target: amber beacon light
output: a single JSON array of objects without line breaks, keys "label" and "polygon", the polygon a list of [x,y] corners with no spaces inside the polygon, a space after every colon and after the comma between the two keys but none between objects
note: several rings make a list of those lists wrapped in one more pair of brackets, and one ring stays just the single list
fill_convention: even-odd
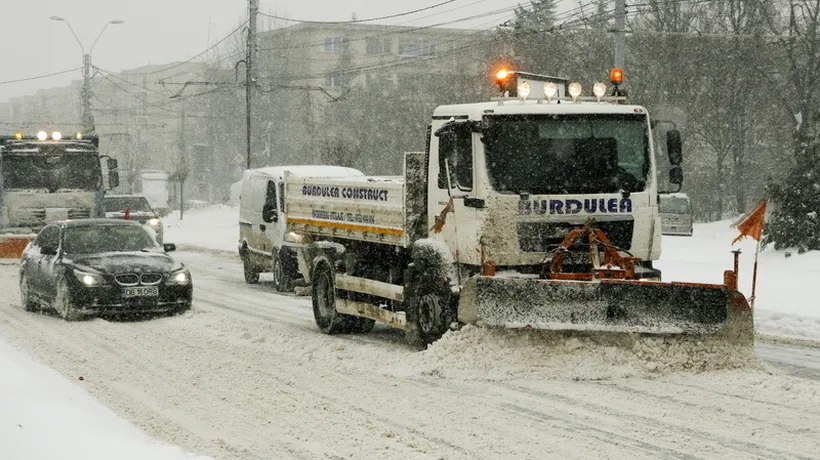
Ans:
[{"label": "amber beacon light", "polygon": [[622,69],[616,67],[611,70],[610,75],[610,80],[613,85],[620,85],[623,81],[623,73]]}]

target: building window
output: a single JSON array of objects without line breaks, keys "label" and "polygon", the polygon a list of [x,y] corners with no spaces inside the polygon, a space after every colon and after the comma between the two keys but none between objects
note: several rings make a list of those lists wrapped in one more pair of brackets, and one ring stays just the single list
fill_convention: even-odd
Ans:
[{"label": "building window", "polygon": [[399,42],[398,54],[401,56],[429,56],[439,54],[440,50],[440,42],[436,41],[415,39],[404,39]]},{"label": "building window", "polygon": [[327,87],[334,88],[339,87],[344,85],[344,75],[339,72],[336,71],[325,74],[325,82],[324,86]]},{"label": "building window", "polygon": [[387,54],[391,53],[391,39],[387,38],[373,37],[368,37],[366,40],[366,54]]},{"label": "building window", "polygon": [[335,37],[325,37],[325,52],[334,53],[340,53],[343,49],[344,37],[339,36]]}]

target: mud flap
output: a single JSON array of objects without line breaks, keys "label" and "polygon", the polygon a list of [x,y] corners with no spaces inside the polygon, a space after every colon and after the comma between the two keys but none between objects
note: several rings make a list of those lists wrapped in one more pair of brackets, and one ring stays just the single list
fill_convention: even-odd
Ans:
[{"label": "mud flap", "polygon": [[459,302],[458,315],[460,322],[494,327],[562,330],[603,331],[658,334],[726,335],[729,340],[743,342],[753,339],[753,321],[751,312],[743,295],[722,285],[633,281],[564,281],[475,276],[462,285]]},{"label": "mud flap", "polygon": [[0,258],[21,258],[23,251],[30,241],[33,240],[34,236],[0,235]]}]

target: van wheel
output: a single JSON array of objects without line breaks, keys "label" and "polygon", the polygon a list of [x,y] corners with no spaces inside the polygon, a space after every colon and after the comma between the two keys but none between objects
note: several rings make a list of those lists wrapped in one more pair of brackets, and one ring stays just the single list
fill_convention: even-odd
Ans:
[{"label": "van wheel", "polygon": [[317,325],[321,331],[327,334],[332,334],[350,332],[352,324],[350,320],[355,318],[339,313],[335,307],[336,292],[334,283],[335,277],[332,267],[326,260],[318,264],[314,270],[312,289],[312,301],[315,320]]},{"label": "van wheel", "polygon": [[254,284],[258,283],[259,279],[259,273],[251,264],[247,255],[244,255],[242,258],[244,275],[245,282],[249,284]]},{"label": "van wheel", "polygon": [[272,269],[274,285],[277,291],[282,292],[288,292],[292,290],[293,281],[291,277],[288,273],[282,260],[279,251],[276,251],[272,256]]}]

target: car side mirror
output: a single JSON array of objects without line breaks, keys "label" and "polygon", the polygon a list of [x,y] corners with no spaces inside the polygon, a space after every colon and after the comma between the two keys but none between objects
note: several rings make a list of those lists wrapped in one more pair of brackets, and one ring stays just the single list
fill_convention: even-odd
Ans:
[{"label": "car side mirror", "polygon": [[276,205],[272,203],[268,203],[263,206],[262,215],[262,220],[267,223],[278,222],[278,217],[276,207]]},{"label": "car side mirror", "polygon": [[171,252],[176,251],[176,245],[173,243],[164,243],[163,246],[164,251],[167,252]]},{"label": "car side mirror", "polygon": [[117,171],[109,171],[109,188],[112,189],[118,186],[119,184],[119,175]]},{"label": "car side mirror", "polygon": [[44,246],[40,248],[40,253],[43,255],[57,255],[57,251],[58,252],[56,247],[46,246]]},{"label": "car side mirror", "polygon": [[682,162],[682,143],[680,131],[673,129],[667,132],[667,152],[670,163],[675,166],[679,166]]}]

